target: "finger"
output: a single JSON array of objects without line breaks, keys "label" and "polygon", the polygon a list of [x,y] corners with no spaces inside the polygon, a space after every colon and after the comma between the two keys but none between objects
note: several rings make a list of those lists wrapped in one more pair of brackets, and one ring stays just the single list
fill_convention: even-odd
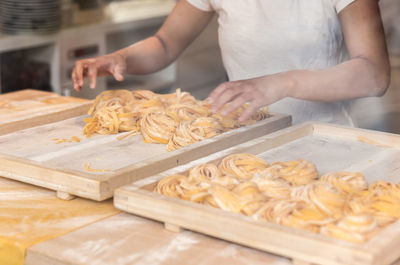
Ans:
[{"label": "finger", "polygon": [[71,78],[73,82],[74,89],[77,91],[81,91],[81,88],[78,82],[76,77],[75,68],[74,69],[72,72]]},{"label": "finger", "polygon": [[210,103],[216,102],[215,101],[220,95],[221,94],[229,87],[229,82],[225,82],[216,87],[211,93],[207,99]]},{"label": "finger", "polygon": [[119,81],[123,81],[124,80],[124,76],[120,73],[116,72],[117,73],[113,73],[115,74],[113,75],[116,80]]},{"label": "finger", "polygon": [[249,100],[249,98],[248,94],[241,94],[241,95],[235,98],[229,105],[226,109],[221,112],[222,115],[227,115],[231,113],[240,107],[244,104]]},{"label": "finger", "polygon": [[95,62],[88,64],[88,71],[87,76],[88,74],[89,84],[91,89],[95,89],[96,88],[97,80],[97,66]]},{"label": "finger", "polygon": [[123,65],[117,64],[114,68],[112,72],[114,77],[117,81],[122,81],[124,80],[124,76],[123,75],[125,71],[125,69]]},{"label": "finger", "polygon": [[222,94],[219,95],[219,96],[213,103],[212,111],[214,112],[218,112],[225,104],[231,101],[240,95],[241,93],[240,87],[238,86],[230,85],[232,86],[224,90]]},{"label": "finger", "polygon": [[74,69],[76,81],[79,86],[82,87],[84,83],[83,77],[84,71],[84,67],[83,62],[78,61],[75,65],[75,67]]},{"label": "finger", "polygon": [[239,122],[243,122],[249,119],[256,110],[261,106],[257,101],[253,101],[246,109],[239,118],[238,120]]},{"label": "finger", "polygon": [[124,80],[124,76],[126,69],[126,61],[124,56],[122,56],[118,53],[116,53],[113,58],[114,63],[110,64],[111,68],[110,71],[113,75],[116,80],[118,81],[122,81]]}]

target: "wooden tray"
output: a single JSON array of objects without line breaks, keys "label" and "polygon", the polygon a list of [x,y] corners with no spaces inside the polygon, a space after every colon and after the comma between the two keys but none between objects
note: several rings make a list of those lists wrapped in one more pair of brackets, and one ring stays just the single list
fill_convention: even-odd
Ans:
[{"label": "wooden tray", "polygon": [[164,222],[167,229],[178,232],[182,228],[191,230],[291,258],[298,264],[352,264],[389,264],[400,257],[400,225],[399,221],[384,229],[374,237],[364,244],[356,244],[293,228],[281,226],[273,223],[261,223],[243,215],[223,211],[218,209],[195,203],[161,195],[152,191],[159,180],[171,174],[187,173],[188,169],[199,164],[210,162],[218,162],[225,156],[235,153],[251,153],[260,157],[269,162],[291,160],[301,158],[306,159],[316,164],[320,174],[332,171],[361,171],[370,183],[380,179],[396,183],[400,181],[400,135],[329,125],[313,123],[309,123],[285,129],[194,161],[187,165],[181,166],[115,190],[114,203],[116,207],[125,211]]},{"label": "wooden tray", "polygon": [[0,135],[2,135],[16,131],[65,119],[85,114],[92,103],[92,101],[71,97],[64,97],[52,92],[40,91],[29,89],[19,91],[0,95]]},{"label": "wooden tray", "polygon": [[[143,143],[141,135],[131,136],[119,141],[116,138],[124,134],[112,135],[93,135],[90,139],[82,135],[83,121],[84,116],[77,117],[0,136],[0,175],[9,178],[55,190],[60,198],[67,199],[72,199],[74,195],[100,201],[112,197],[115,189],[131,182],[196,159],[289,126],[291,122],[291,116],[272,113],[270,117],[253,125],[243,127],[171,152],[166,152],[166,145]],[[103,172],[88,172],[86,165],[95,170],[107,170]],[[73,138],[80,141],[72,141]]]}]

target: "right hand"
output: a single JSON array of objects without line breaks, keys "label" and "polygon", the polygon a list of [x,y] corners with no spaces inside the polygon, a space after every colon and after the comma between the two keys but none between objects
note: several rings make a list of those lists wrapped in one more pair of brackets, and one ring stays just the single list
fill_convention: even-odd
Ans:
[{"label": "right hand", "polygon": [[126,71],[126,61],[125,57],[121,54],[116,52],[111,54],[106,55],[88,59],[80,60],[75,63],[75,66],[72,72],[72,79],[75,90],[80,91],[84,83],[84,78],[87,77],[89,81],[90,88],[96,88],[96,80],[97,76],[104,76],[113,75],[116,80],[121,81],[125,78],[123,76]]}]

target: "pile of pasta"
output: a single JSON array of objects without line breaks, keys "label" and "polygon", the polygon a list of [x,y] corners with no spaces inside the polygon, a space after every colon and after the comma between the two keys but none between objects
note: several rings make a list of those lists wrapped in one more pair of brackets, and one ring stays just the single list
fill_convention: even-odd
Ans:
[{"label": "pile of pasta", "polygon": [[130,132],[133,134],[141,134],[145,143],[158,143],[167,144],[167,150],[171,151],[204,139],[209,138],[238,127],[245,125],[252,124],[269,116],[266,108],[260,108],[247,122],[239,123],[238,118],[246,108],[246,104],[227,116],[212,112],[210,104],[205,101],[198,101],[190,94],[177,89],[175,93],[162,95],[146,90],[138,90],[134,91],[122,90],[110,90],[103,92],[97,96],[95,101],[88,113],[92,117],[84,119],[86,124],[82,132],[88,137],[95,133],[102,134],[115,134],[121,132]]},{"label": "pile of pasta", "polygon": [[224,158],[218,165],[210,164],[202,164],[191,169],[187,175],[176,174],[166,177],[158,182],[155,191],[161,194],[211,206],[232,212],[244,214],[260,221],[274,222],[279,224],[303,229],[353,242],[361,243],[366,241],[381,228],[395,221],[400,218],[400,183],[396,185],[381,181],[368,185],[363,174],[356,172],[332,172],[319,177],[316,165],[306,160],[300,159],[293,161],[268,163],[252,154],[234,154]]}]

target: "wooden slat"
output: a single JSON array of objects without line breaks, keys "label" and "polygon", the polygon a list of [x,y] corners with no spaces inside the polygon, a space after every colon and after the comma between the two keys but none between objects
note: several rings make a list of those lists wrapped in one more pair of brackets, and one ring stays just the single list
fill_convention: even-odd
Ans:
[{"label": "wooden slat", "polygon": [[[136,180],[191,161],[229,147],[264,135],[289,126],[291,122],[291,116],[271,113],[271,117],[252,125],[239,128],[171,152],[166,152],[166,145],[143,143],[141,135],[132,136],[120,141],[116,139],[119,135],[95,135],[88,139],[82,132],[84,124],[83,120],[84,116],[77,117],[0,136],[0,173],[5,177],[59,191],[65,199],[70,195],[74,195],[100,201],[112,197],[115,189]],[[57,143],[58,139],[70,139],[74,136],[80,138],[79,142],[69,142]],[[92,168],[105,170],[102,172],[89,172],[85,169],[84,164],[89,164]]]},{"label": "wooden slat", "polygon": [[[114,198],[114,203],[117,208],[135,214],[160,221],[178,227],[191,230],[288,257],[296,261],[330,265],[349,264],[362,264],[385,265],[393,262],[400,257],[400,229],[400,221],[386,228],[365,244],[355,244],[288,227],[283,227],[275,224],[258,222],[248,217],[224,211],[203,205],[165,196],[152,192],[152,189],[159,180],[171,174],[185,174],[193,166],[204,163],[217,163],[225,156],[235,153],[252,153],[270,162],[291,160],[301,158],[307,159],[315,163],[321,175],[331,171],[359,171],[364,173],[368,182],[372,182],[378,179],[399,183],[400,169],[400,148],[397,144],[400,140],[400,135],[391,134],[317,123],[308,123],[301,125],[290,127],[200,159],[179,167],[171,169],[116,190]],[[359,136],[371,138],[374,142],[369,142]]]}]

